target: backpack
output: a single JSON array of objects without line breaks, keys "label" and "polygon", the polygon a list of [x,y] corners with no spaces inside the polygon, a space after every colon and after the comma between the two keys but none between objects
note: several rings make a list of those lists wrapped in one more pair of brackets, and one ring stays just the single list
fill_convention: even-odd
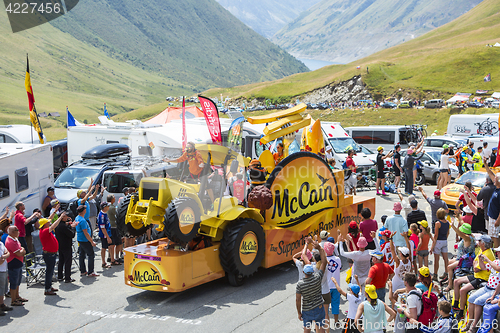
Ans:
[{"label": "backpack", "polygon": [[[417,295],[420,300],[422,305],[422,309],[421,313],[418,317],[418,321],[424,325],[429,326],[437,317],[437,307],[438,299],[436,295],[430,291],[432,288],[432,283],[428,291],[424,292],[425,293],[420,294],[414,290],[410,291],[409,295]],[[428,296],[430,292],[430,297]]]},{"label": "backpack", "polygon": [[78,199],[73,201],[68,205],[68,210],[74,215],[70,217],[74,220],[78,214],[77,213],[78,203]]},{"label": "backpack", "polygon": [[459,258],[458,267],[461,268],[469,268],[473,267],[473,263],[476,255],[468,253],[466,254],[465,254]]}]

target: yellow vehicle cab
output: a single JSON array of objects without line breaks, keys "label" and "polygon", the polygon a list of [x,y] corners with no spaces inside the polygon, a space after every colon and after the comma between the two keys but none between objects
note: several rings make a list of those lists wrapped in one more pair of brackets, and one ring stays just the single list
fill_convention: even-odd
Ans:
[{"label": "yellow vehicle cab", "polygon": [[441,199],[445,201],[449,209],[453,210],[455,209],[455,205],[461,194],[460,189],[462,189],[467,181],[471,181],[474,190],[477,194],[481,190],[485,183],[488,176],[486,171],[468,171],[461,176],[455,180],[455,182],[448,185],[441,189]]}]

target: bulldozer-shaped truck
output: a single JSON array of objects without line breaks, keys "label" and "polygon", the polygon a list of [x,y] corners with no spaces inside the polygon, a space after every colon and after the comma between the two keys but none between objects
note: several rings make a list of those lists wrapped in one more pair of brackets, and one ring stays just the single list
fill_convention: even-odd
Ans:
[{"label": "bulldozer-shaped truck", "polygon": [[[117,224],[131,236],[143,235],[148,228],[154,227],[158,233],[159,239],[125,249],[125,283],[131,286],[152,291],[177,292],[226,276],[231,285],[240,286],[245,278],[255,273],[259,267],[268,268],[291,260],[293,254],[303,247],[307,236],[317,235],[323,230],[346,233],[348,223],[352,220],[360,220],[358,214],[365,206],[375,213],[375,198],[344,195],[344,178],[343,171],[331,169],[321,157],[309,152],[298,152],[286,157],[272,170],[265,184],[272,196],[272,206],[267,210],[245,207],[236,197],[223,195],[227,185],[224,180],[210,199],[207,194],[210,186],[205,175],[198,185],[167,178],[143,177],[137,194],[127,196],[117,207]],[[224,146],[210,144],[196,146],[207,166],[220,166],[225,174],[227,165],[236,164],[246,171],[250,160]]]}]

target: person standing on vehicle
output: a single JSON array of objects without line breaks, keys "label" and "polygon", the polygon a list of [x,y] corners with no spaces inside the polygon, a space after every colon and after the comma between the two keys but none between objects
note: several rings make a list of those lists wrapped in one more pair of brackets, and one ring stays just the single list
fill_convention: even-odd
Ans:
[{"label": "person standing on vehicle", "polygon": [[191,178],[195,179],[199,179],[205,166],[201,153],[195,149],[195,144],[192,142],[188,142],[185,150],[183,154],[179,158],[175,159],[164,159],[165,162],[172,162],[181,163],[188,160],[190,175],[191,173]]},{"label": "person standing on vehicle", "polygon": [[276,165],[283,160],[284,156],[284,146],[282,142],[279,142],[277,145],[277,152],[273,153],[273,157]]},{"label": "person standing on vehicle", "polygon": [[[388,196],[385,192],[385,175],[384,170],[385,166],[384,159],[392,157],[393,153],[392,151],[387,154],[388,155],[383,155],[384,148],[380,145],[377,149],[378,152],[376,162],[377,172],[376,189],[376,193],[377,195]],[[379,192],[379,188],[381,188],[381,193]]]},{"label": "person standing on vehicle", "polygon": [[347,180],[347,184],[349,185],[350,189],[350,194],[356,195],[357,177],[356,173],[357,169],[355,163],[353,159],[354,154],[354,150],[353,149],[349,149],[348,151],[348,155],[346,159],[346,164],[347,168],[351,171],[351,173]]},{"label": "person standing on vehicle", "polygon": [[398,188],[401,180],[401,175],[403,172],[402,164],[401,163],[401,157],[400,150],[401,152],[401,147],[398,143],[395,147],[394,154],[394,163],[393,167],[395,174],[395,185],[396,189]]},{"label": "person standing on vehicle", "polygon": [[413,156],[414,151],[412,149],[408,149],[407,151],[407,155],[405,158],[403,167],[405,171],[405,193],[409,195],[413,194],[414,183],[413,174],[413,169],[415,165],[415,162],[421,158],[424,154],[425,150],[422,151],[419,156]]}]

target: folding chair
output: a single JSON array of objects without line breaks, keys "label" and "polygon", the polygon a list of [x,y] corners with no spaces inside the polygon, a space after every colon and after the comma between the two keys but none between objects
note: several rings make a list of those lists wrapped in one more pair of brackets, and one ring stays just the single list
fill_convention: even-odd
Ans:
[{"label": "folding chair", "polygon": [[36,256],[37,255],[33,252],[26,255],[25,258],[26,277],[27,287],[29,287],[38,283],[44,284],[45,280],[45,273],[46,269],[45,265],[41,265],[40,258]]}]

